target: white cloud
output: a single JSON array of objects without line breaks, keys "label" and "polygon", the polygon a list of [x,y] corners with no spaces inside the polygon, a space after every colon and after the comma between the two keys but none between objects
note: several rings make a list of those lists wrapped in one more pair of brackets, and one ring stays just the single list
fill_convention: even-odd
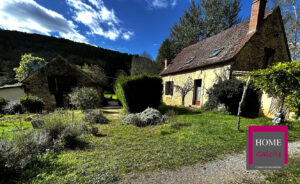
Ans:
[{"label": "white cloud", "polygon": [[104,4],[103,0],[66,0],[67,3],[71,8],[73,15],[73,19],[78,22],[83,24],[91,30],[87,34],[94,34],[99,35],[111,40],[115,40],[121,37],[126,40],[129,40],[133,34],[133,32],[129,35],[127,30],[121,26],[121,22],[115,14],[114,10],[109,10]]},{"label": "white cloud", "polygon": [[123,33],[123,39],[127,40],[131,40],[130,39],[134,34],[134,32],[126,31],[128,32]]},{"label": "white cloud", "polygon": [[150,8],[163,8],[172,7],[176,6],[177,2],[177,0],[146,0],[147,3]]},{"label": "white cloud", "polygon": [[86,42],[86,38],[77,31],[76,27],[72,21],[68,20],[58,13],[43,7],[38,4],[33,0],[0,0],[0,27],[10,30],[14,30],[32,33],[39,33],[47,35],[50,35],[50,33],[57,32],[61,37],[81,42]]}]

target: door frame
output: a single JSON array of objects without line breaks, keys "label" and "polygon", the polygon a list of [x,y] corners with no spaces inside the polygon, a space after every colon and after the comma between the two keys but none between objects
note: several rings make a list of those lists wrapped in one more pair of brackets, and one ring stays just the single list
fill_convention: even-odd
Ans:
[{"label": "door frame", "polygon": [[201,87],[201,91],[202,93],[202,79],[195,79],[194,82],[193,98],[193,103],[191,104],[199,106],[201,105],[201,94],[200,95],[200,99],[199,103],[197,100],[196,102],[197,91],[197,87],[201,86],[199,87]]}]

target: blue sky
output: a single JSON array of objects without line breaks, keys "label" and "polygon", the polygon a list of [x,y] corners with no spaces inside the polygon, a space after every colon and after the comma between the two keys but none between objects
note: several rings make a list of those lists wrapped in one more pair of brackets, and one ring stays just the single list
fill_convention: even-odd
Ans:
[{"label": "blue sky", "polygon": [[[23,32],[36,33],[61,37],[80,42],[83,42],[109,49],[132,54],[140,54],[145,51],[151,54],[155,60],[160,45],[165,38],[169,36],[169,28],[176,22],[190,4],[190,0],[0,0],[0,26],[2,29],[23,31]],[[242,0],[242,9],[240,15],[243,19],[250,16],[251,4],[252,0]]]}]

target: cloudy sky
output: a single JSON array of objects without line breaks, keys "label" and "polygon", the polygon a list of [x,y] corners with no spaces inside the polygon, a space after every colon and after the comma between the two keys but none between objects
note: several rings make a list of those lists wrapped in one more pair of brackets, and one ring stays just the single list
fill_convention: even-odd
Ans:
[{"label": "cloudy sky", "polygon": [[[83,42],[109,49],[128,53],[139,54],[145,51],[151,54],[155,60],[161,42],[169,35],[169,30],[173,23],[177,21],[189,4],[191,0],[0,0],[0,28],[8,30],[16,30],[31,33],[35,33],[52,36],[61,37],[80,42]],[[251,4],[252,0],[242,0],[242,9],[241,16],[249,16]]]}]

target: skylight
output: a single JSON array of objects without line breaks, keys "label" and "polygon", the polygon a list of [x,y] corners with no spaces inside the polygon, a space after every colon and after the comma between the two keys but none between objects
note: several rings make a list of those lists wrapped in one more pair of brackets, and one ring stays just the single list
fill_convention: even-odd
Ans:
[{"label": "skylight", "polygon": [[221,53],[224,48],[219,48],[221,49],[218,49],[211,53],[212,54],[208,57],[210,58],[215,57]]},{"label": "skylight", "polygon": [[185,65],[189,64],[194,60],[195,56],[192,56],[191,58],[186,61]]}]

